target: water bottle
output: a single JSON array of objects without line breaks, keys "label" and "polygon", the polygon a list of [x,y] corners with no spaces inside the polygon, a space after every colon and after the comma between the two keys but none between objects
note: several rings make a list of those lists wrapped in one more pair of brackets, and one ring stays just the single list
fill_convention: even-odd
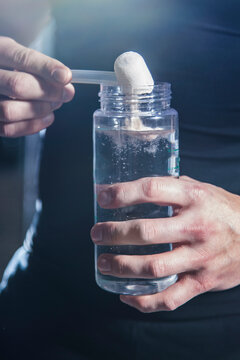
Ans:
[{"label": "water bottle", "polygon": [[[130,95],[123,94],[119,87],[102,85],[99,93],[101,108],[94,113],[94,127],[93,131],[94,149],[94,194],[95,222],[118,221],[126,221],[134,219],[140,219],[168,217],[172,215],[172,207],[160,206],[151,203],[135,205],[117,209],[102,209],[97,202],[97,186],[131,181],[146,177],[179,176],[178,116],[178,112],[170,107],[171,93],[171,83],[158,83],[152,87],[151,92],[142,90]],[[165,289],[177,280],[177,275],[154,279],[120,278],[101,274],[97,268],[97,259],[100,254],[107,253],[130,255],[147,255],[161,253],[172,250],[172,244],[155,244],[153,245],[131,245],[111,246],[95,245],[95,275],[97,284],[102,288],[113,293],[135,295],[156,293]]]}]

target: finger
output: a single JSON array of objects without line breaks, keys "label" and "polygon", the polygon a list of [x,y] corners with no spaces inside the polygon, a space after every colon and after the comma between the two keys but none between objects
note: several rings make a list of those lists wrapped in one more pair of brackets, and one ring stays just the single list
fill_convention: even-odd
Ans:
[{"label": "finger", "polygon": [[52,113],[46,117],[39,119],[34,119],[25,121],[21,121],[12,123],[4,123],[0,122],[0,136],[8,137],[13,138],[22,136],[29,135],[39,132],[41,130],[46,128],[52,124],[54,120],[54,114]]},{"label": "finger", "polygon": [[195,270],[201,266],[199,257],[196,253],[192,252],[190,247],[183,245],[171,251],[169,251],[164,253],[151,255],[125,255],[105,254],[99,255],[97,262],[98,268],[101,273],[121,278],[131,278],[154,279],[160,278],[178,273]]},{"label": "finger", "polygon": [[199,183],[199,181],[188,176],[184,175],[182,176],[180,176],[180,180],[186,181],[194,183]]},{"label": "finger", "polygon": [[49,57],[41,53],[31,49],[25,47],[19,44],[12,39],[4,37],[0,37],[0,65],[13,68],[14,69],[34,74],[46,79],[47,80],[59,84],[65,85],[71,82],[72,76],[71,70],[67,67],[57,60]]},{"label": "finger", "polygon": [[6,96],[23,100],[36,100],[52,102],[68,102],[73,99],[74,93],[74,88],[72,84],[69,84],[63,87],[55,86],[46,82],[45,80],[36,77],[30,74],[19,72],[12,71],[0,70],[0,93]]},{"label": "finger", "polygon": [[184,274],[176,283],[165,290],[163,292],[151,295],[136,296],[122,295],[120,297],[121,301],[137,309],[142,312],[147,313],[155,312],[160,311],[172,311],[176,309],[198,295],[206,291],[204,286],[191,274]]},{"label": "finger", "polygon": [[0,121],[9,123],[10,122],[22,121],[30,119],[40,118],[45,117],[53,111],[61,107],[62,103],[60,102],[42,102],[32,101],[32,102],[12,100],[5,100],[0,102]]},{"label": "finger", "polygon": [[189,205],[191,199],[189,195],[190,188],[197,185],[171,177],[154,177],[150,178],[144,178],[129,182],[119,183],[112,185],[97,185],[98,198],[98,202],[101,207],[110,209],[123,207],[143,203],[154,203],[163,206],[171,205],[175,206],[176,205],[185,206]]},{"label": "finger", "polygon": [[154,219],[143,219],[115,222],[98,223],[92,228],[91,233],[92,240],[99,245],[145,245],[165,243],[175,243],[188,240],[193,240],[193,234],[186,231],[186,225],[181,216],[172,218]]}]

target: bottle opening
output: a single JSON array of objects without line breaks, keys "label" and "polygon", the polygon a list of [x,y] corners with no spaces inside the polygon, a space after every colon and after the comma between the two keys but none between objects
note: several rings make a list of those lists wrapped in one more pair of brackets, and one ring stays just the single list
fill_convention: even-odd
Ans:
[{"label": "bottle opening", "polygon": [[119,86],[115,86],[101,85],[99,94],[101,106],[102,110],[106,111],[111,110],[109,111],[128,112],[132,113],[141,112],[151,112],[163,109],[170,107],[171,95],[171,84],[164,82],[160,82],[153,85],[148,85],[140,88],[132,89],[131,93],[124,93]]}]

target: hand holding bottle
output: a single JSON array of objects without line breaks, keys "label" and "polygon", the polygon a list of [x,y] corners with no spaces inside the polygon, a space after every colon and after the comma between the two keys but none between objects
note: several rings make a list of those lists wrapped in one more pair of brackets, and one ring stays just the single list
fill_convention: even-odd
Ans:
[{"label": "hand holding bottle", "polygon": [[135,181],[106,186],[98,195],[98,204],[105,209],[119,208],[141,203],[153,203],[164,206],[173,206],[174,216],[170,218],[133,220],[122,222],[113,222],[99,223],[94,226],[91,233],[93,241],[99,245],[120,245],[129,244],[142,245],[164,243],[173,243],[173,251],[160,254],[139,256],[129,255],[101,254],[98,259],[98,268],[101,273],[121,278],[159,278],[177,273],[179,274],[179,280],[174,284],[162,292],[151,295],[133,296],[120,295],[120,299],[127,304],[143,312],[150,312],[174,310],[199,294],[209,291],[216,291],[229,289],[240,284],[240,197],[215,186],[183,176],[179,179],[168,177],[143,178]]}]

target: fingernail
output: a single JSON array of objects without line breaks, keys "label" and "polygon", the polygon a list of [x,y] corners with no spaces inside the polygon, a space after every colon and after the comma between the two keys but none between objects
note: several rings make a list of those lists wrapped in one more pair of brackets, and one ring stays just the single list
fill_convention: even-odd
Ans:
[{"label": "fingernail", "polygon": [[63,89],[62,101],[65,102],[69,102],[71,99],[72,101],[73,95],[69,90],[65,88],[66,89]]},{"label": "fingernail", "polygon": [[110,271],[111,269],[111,265],[108,259],[107,259],[103,257],[101,257],[98,261],[98,268],[103,271]]},{"label": "fingernail", "polygon": [[97,229],[93,229],[91,233],[91,234],[93,241],[97,242],[101,242],[103,238],[102,233],[102,231],[101,230],[96,228]]},{"label": "fingernail", "polygon": [[57,109],[61,107],[62,103],[63,102],[53,102],[52,104],[52,108],[56,110]]},{"label": "fingernail", "polygon": [[69,73],[68,70],[60,68],[57,68],[59,69],[55,69],[52,73],[52,77],[59,83],[62,84],[66,84],[69,77]]},{"label": "fingernail", "polygon": [[108,191],[101,191],[98,196],[98,201],[100,205],[105,206],[110,204],[112,200],[112,194]]}]

